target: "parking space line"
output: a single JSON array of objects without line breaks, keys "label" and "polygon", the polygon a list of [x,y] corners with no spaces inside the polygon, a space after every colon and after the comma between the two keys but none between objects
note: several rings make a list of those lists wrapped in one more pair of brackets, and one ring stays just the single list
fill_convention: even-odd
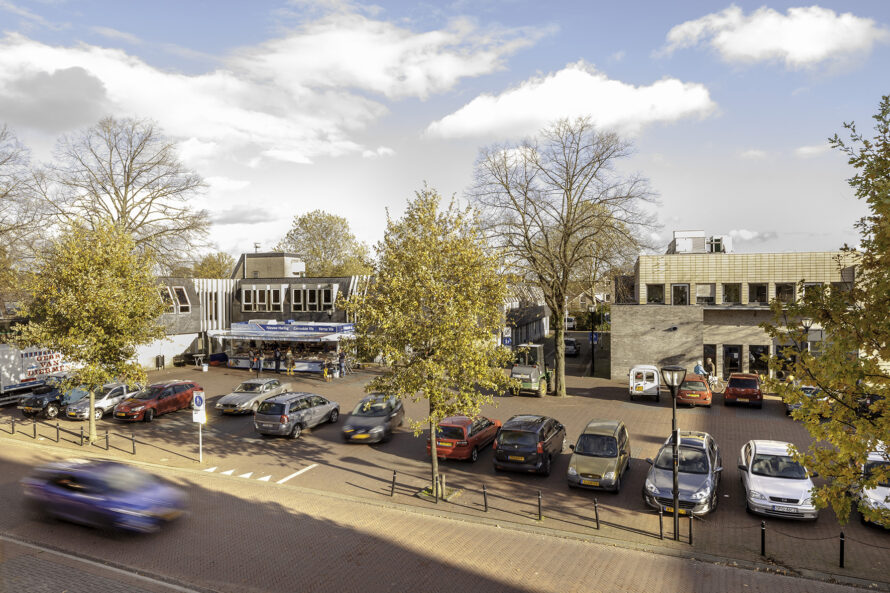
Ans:
[{"label": "parking space line", "polygon": [[202,471],[209,472],[214,472],[217,468],[217,466],[213,466],[215,467],[208,468]]},{"label": "parking space line", "polygon": [[259,478],[258,477],[258,481],[262,481],[266,482],[270,481],[271,477],[271,475],[266,475],[266,476]]},{"label": "parking space line", "polygon": [[317,466],[319,464],[312,464],[276,482],[276,484],[282,484],[295,477]]},{"label": "parking space line", "polygon": [[249,478],[251,477],[253,472],[247,472],[247,473],[236,476],[239,478]]},{"label": "parking space line", "polygon": [[232,469],[221,473],[221,475],[226,475],[230,476],[234,474],[232,473],[236,470]]}]

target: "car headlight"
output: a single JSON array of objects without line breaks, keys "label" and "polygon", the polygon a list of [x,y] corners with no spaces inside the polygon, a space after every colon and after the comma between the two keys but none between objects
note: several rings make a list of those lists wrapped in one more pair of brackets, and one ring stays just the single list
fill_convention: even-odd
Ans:
[{"label": "car headlight", "polygon": [[749,498],[757,500],[766,500],[766,498],[763,494],[758,492],[758,491],[751,490],[748,494]]},{"label": "car headlight", "polygon": [[616,475],[614,471],[609,471],[604,474],[603,477],[604,480],[614,480]]},{"label": "car headlight", "polygon": [[710,495],[711,491],[711,484],[708,480],[703,486],[694,493],[691,497],[692,501],[701,501],[705,499]]},{"label": "car headlight", "polygon": [[349,425],[345,425],[343,428],[343,432],[354,432],[355,428]]},{"label": "car headlight", "polygon": [[145,409],[145,406],[138,406],[130,409],[131,412],[136,412],[141,411]]},{"label": "car headlight", "polygon": [[651,482],[647,479],[645,482],[645,488],[647,492],[655,496],[659,495],[659,489]]},{"label": "car headlight", "polygon": [[578,474],[577,469],[573,466],[570,465],[568,469],[568,475],[575,476],[579,475]]},{"label": "car headlight", "polygon": [[807,496],[802,500],[800,504],[804,506],[812,506],[813,504],[812,498],[811,496]]},{"label": "car headlight", "polygon": [[384,431],[382,430],[384,430],[382,426],[375,426],[368,432],[373,433],[379,433]]},{"label": "car headlight", "polygon": [[217,408],[221,408],[223,407],[221,403],[216,403],[215,407]]}]

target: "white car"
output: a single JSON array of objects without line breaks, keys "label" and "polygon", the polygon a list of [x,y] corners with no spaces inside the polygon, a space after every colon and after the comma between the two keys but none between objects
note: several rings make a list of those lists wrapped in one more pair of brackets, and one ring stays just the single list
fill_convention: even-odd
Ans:
[{"label": "white car", "polygon": [[247,380],[238,385],[232,392],[220,398],[214,406],[223,414],[246,414],[255,412],[261,403],[271,397],[290,391],[292,386],[288,383],[281,383],[278,379],[268,378],[258,378]]},{"label": "white car", "polygon": [[[861,511],[868,509],[886,512],[890,511],[890,475],[881,481],[873,488],[864,489],[860,491],[858,504],[861,515],[861,519],[863,523],[873,522],[890,528],[890,523],[872,521]],[[881,447],[877,450],[869,454],[863,472],[871,475],[877,468],[885,468],[890,472],[890,454],[886,447]]]},{"label": "white car", "polygon": [[572,338],[564,338],[565,350],[565,356],[578,356],[580,353],[580,348],[578,344],[576,339]]},{"label": "white car", "polygon": [[[94,411],[95,419],[99,420],[106,414],[113,411],[114,407],[123,400],[133,396],[142,389],[142,385],[133,385],[129,386],[123,383],[108,383],[94,393]],[[89,418],[89,396],[69,405],[65,409],[65,418],[83,420]]]},{"label": "white car", "polygon": [[575,330],[576,328],[576,321],[574,317],[568,316],[570,317],[566,317],[565,322],[565,329],[568,330]]},{"label": "white car", "polygon": [[814,486],[809,472],[800,464],[792,459],[790,451],[790,443],[768,440],[751,440],[741,448],[738,466],[743,487],[745,492],[746,508],[749,512],[765,515],[787,518],[816,520],[819,512],[813,503],[811,494]]}]

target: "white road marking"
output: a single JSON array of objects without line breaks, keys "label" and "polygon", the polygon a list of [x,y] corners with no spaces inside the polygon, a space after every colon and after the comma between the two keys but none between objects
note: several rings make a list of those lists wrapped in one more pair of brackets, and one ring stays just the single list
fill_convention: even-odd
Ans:
[{"label": "white road marking", "polygon": [[250,472],[236,476],[239,478],[249,478],[252,476],[252,472]]},{"label": "white road marking", "polygon": [[229,476],[233,475],[233,474],[235,470],[233,469],[220,473],[223,475],[229,475]]},{"label": "white road marking", "polygon": [[217,468],[217,466],[213,466],[215,467],[208,468],[202,471],[209,472],[214,472]]},{"label": "white road marking", "polygon": [[259,478],[258,477],[258,481],[264,481],[266,482],[270,481],[271,477],[271,475],[266,475],[266,476]]},{"label": "white road marking", "polygon": [[276,482],[276,484],[282,484],[295,477],[317,466],[319,464],[312,464]]}]

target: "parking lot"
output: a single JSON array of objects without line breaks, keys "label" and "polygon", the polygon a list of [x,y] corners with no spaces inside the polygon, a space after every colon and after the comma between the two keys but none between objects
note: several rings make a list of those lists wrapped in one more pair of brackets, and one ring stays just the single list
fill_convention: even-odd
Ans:
[{"label": "parking lot", "polygon": [[[570,490],[565,482],[570,450],[557,457],[550,476],[493,472],[490,449],[481,453],[477,463],[446,461],[439,464],[450,488],[460,488],[460,494],[440,507],[455,512],[512,522],[538,525],[538,492],[546,527],[590,534],[595,528],[593,501],[598,500],[601,525],[598,535],[619,540],[688,548],[688,520],[681,519],[681,543],[671,543],[671,518],[664,517],[665,542],[659,540],[659,517],[644,505],[641,494],[648,464],[671,431],[671,399],[629,401],[626,385],[583,375],[591,355],[584,331],[575,334],[583,348],[580,357],[568,360],[567,398],[497,395],[482,413],[502,421],[522,412],[551,415],[565,425],[571,443],[592,418],[622,419],[630,430],[632,465],[618,494]],[[402,503],[434,508],[436,504],[414,495],[429,482],[429,461],[425,454],[426,432],[415,437],[407,424],[389,442],[375,445],[345,444],[340,432],[345,417],[364,394],[363,387],[375,370],[364,371],[327,383],[314,376],[280,377],[296,390],[318,393],[340,403],[342,416],[337,425],[323,424],[295,440],[261,437],[254,432],[251,416],[220,416],[212,409],[215,401],[244,379],[255,376],[247,371],[213,367],[207,373],[190,367],[151,372],[150,381],[177,378],[195,380],[203,386],[208,400],[208,421],[203,430],[203,468],[239,479],[286,483],[323,491],[333,491],[371,498],[390,496],[395,471],[395,499]],[[769,396],[762,410],[723,406],[718,394],[712,408],[679,408],[679,429],[711,432],[721,449],[724,469],[717,511],[695,521],[693,549],[702,553],[738,560],[760,560],[761,518],[746,514],[737,463],[740,448],[749,439],[777,439],[805,446],[810,440],[804,428],[786,416],[781,401]],[[766,518],[766,558],[792,572],[809,569],[884,582],[890,569],[890,530],[861,526],[855,513],[846,527],[846,568],[838,568],[839,526],[831,510],[823,510],[817,523]],[[112,454],[131,456],[130,434],[136,439],[136,457],[145,461],[191,467],[198,466],[198,430],[187,409],[145,423],[125,424],[106,418],[97,423],[102,450],[107,429]],[[22,417],[13,406],[0,410],[0,429],[9,433],[9,419]],[[55,422],[38,424],[38,438],[51,443],[55,439]],[[426,403],[405,402],[408,418],[421,419]],[[17,438],[31,439],[31,423],[18,421]],[[59,445],[77,449],[77,437],[63,432]],[[60,420],[61,427],[78,432],[83,422]],[[483,484],[488,495],[488,513],[483,512]]]}]

